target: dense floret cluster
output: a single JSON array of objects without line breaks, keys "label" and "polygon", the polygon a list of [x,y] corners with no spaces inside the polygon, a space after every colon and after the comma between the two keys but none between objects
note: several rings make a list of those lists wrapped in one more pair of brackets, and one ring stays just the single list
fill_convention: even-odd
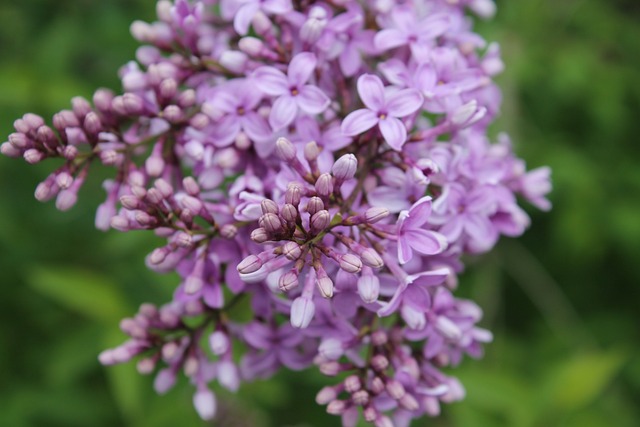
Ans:
[{"label": "dense floret cluster", "polygon": [[[549,168],[527,172],[523,161],[515,157],[505,134],[490,142],[486,129],[500,111],[500,92],[491,79],[503,69],[497,43],[488,44],[473,31],[468,11],[487,18],[495,12],[492,0],[202,0],[160,0],[157,23],[134,22],[131,33],[142,42],[135,59],[121,69],[122,95],[100,88],[90,101],[74,97],[71,108],[55,114],[51,128],[37,115],[25,114],[1,148],[3,154],[35,164],[54,157],[63,161],[37,188],[34,196],[41,201],[53,199],[61,211],[72,207],[89,171],[101,164],[114,170],[113,178],[103,183],[107,196],[96,212],[96,228],[122,231],[151,230],[166,242],[146,257],[148,267],[159,272],[177,271],[181,277],[172,301],[160,307],[145,303],[135,316],[123,320],[120,327],[130,340],[99,355],[106,365],[137,359],[140,373],[155,374],[155,387],[160,394],[171,388],[181,372],[194,384],[194,406],[204,420],[215,416],[216,402],[211,383],[236,391],[242,381],[269,377],[282,367],[299,371],[314,365],[334,383],[319,391],[316,401],[351,427],[361,417],[378,427],[408,426],[413,418],[440,413],[440,404],[462,399],[465,391],[459,381],[440,370],[458,364],[465,354],[478,358],[492,333],[477,326],[483,314],[477,304],[454,297],[464,255],[488,252],[502,235],[519,236],[530,223],[516,196],[548,210]],[[250,302],[252,321],[236,320],[230,310],[242,299]]]}]

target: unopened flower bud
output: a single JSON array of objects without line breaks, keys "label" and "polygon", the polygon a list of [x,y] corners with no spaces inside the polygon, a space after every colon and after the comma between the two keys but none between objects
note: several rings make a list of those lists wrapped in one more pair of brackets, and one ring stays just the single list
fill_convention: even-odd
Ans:
[{"label": "unopened flower bud", "polygon": [[316,396],[316,403],[319,405],[325,405],[336,399],[338,396],[338,390],[333,386],[325,386],[320,390]]},{"label": "unopened flower bud", "polygon": [[310,224],[312,231],[317,232],[324,230],[328,227],[331,221],[331,216],[327,210],[321,210],[316,213],[311,217]]},{"label": "unopened flower bud", "polygon": [[389,364],[389,361],[384,355],[378,354],[374,356],[373,356],[371,360],[371,365],[373,369],[379,372],[383,372],[384,371],[388,368]]},{"label": "unopened flower bud", "polygon": [[345,401],[339,400],[332,400],[327,406],[327,413],[334,415],[340,415],[344,413],[348,407]]},{"label": "unopened flower bud", "polygon": [[297,271],[294,269],[280,276],[278,282],[278,286],[281,291],[286,292],[298,286],[299,282]]},{"label": "unopened flower bud", "polygon": [[257,56],[263,51],[264,47],[264,43],[259,38],[246,36],[242,38],[238,41],[238,45],[239,49],[251,56]]},{"label": "unopened flower bud", "polygon": [[345,390],[349,393],[353,393],[361,389],[362,385],[360,378],[356,375],[349,375],[344,381]]},{"label": "unopened flower bud", "polygon": [[290,260],[293,261],[297,260],[302,254],[302,250],[299,244],[293,241],[289,241],[282,246],[282,252],[285,257]]},{"label": "unopened flower bud", "polygon": [[315,185],[316,192],[321,196],[326,197],[330,196],[334,189],[332,176],[328,173],[323,173],[317,178]]},{"label": "unopened flower bud", "polygon": [[359,253],[361,259],[364,264],[370,267],[375,268],[380,268],[384,266],[384,263],[382,259],[375,249],[371,248],[367,248]]},{"label": "unopened flower bud", "polygon": [[405,394],[405,389],[403,385],[398,381],[394,379],[388,379],[386,385],[386,389],[390,396],[394,399],[398,400],[402,398]]},{"label": "unopened flower bud", "polygon": [[383,207],[373,207],[366,210],[364,215],[367,223],[372,224],[377,222],[388,216],[390,213],[388,209]]},{"label": "unopened flower bud", "polygon": [[379,394],[383,392],[385,389],[385,384],[383,380],[379,377],[375,376],[371,382],[371,386],[370,387],[371,391],[375,394]]},{"label": "unopened flower bud", "polygon": [[261,217],[261,221],[262,225],[267,232],[268,233],[277,233],[281,232],[283,228],[282,223],[280,219],[277,214],[271,213],[267,213]]},{"label": "unopened flower bud", "polygon": [[363,275],[358,279],[357,283],[358,293],[362,299],[366,303],[371,303],[375,302],[378,298],[379,294],[380,284],[378,278],[370,274],[368,275]]},{"label": "unopened flower bud", "polygon": [[36,149],[29,149],[24,152],[23,157],[28,163],[33,164],[39,163],[40,161],[44,159],[45,155],[44,153]]},{"label": "unopened flower bud", "polygon": [[296,157],[296,150],[293,144],[287,139],[283,137],[279,137],[276,143],[276,152],[279,157],[286,162],[293,161]]},{"label": "unopened flower bud", "polygon": [[359,390],[355,392],[354,392],[352,396],[352,401],[354,405],[359,406],[363,406],[368,404],[369,402],[369,393],[365,390]]},{"label": "unopened flower bud", "polygon": [[280,213],[283,219],[289,223],[292,224],[296,222],[298,215],[298,211],[294,205],[290,204],[285,204],[282,208]]},{"label": "unopened flower bud", "polygon": [[278,214],[279,208],[278,210],[278,206],[273,200],[267,199],[263,199],[260,204],[261,208],[263,214],[271,213],[274,214]]},{"label": "unopened flower bud", "polygon": [[288,184],[287,189],[285,193],[285,202],[292,205],[296,207],[299,205],[303,192],[303,188],[301,184],[296,182],[292,182]]},{"label": "unopened flower bud", "polygon": [[306,207],[306,211],[311,215],[313,215],[320,211],[324,209],[324,204],[322,200],[318,197],[315,196],[310,198],[308,202]]},{"label": "unopened flower bud", "polygon": [[223,238],[228,239],[232,239],[236,236],[238,232],[238,228],[235,225],[231,224],[224,224],[220,229],[220,234]]},{"label": "unopened flower bud", "polygon": [[406,392],[402,398],[400,398],[399,402],[401,406],[409,411],[414,411],[418,409],[419,408],[419,404],[418,402],[413,395],[410,394]]},{"label": "unopened flower bud", "polygon": [[229,338],[227,334],[221,331],[215,331],[210,335],[209,340],[210,347],[214,355],[221,355],[226,353],[230,347],[230,343]]},{"label": "unopened flower bud", "polygon": [[343,182],[354,177],[357,169],[357,160],[354,154],[345,154],[338,159],[334,164],[332,168],[332,173],[338,182]]},{"label": "unopened flower bud", "polygon": [[304,328],[308,327],[315,314],[315,306],[312,300],[309,298],[302,296],[294,300],[291,307],[291,316],[290,320],[292,325],[297,328]]},{"label": "unopened flower bud", "polygon": [[307,143],[304,148],[304,157],[308,162],[312,162],[316,161],[320,153],[319,147],[315,141],[310,141],[312,142]]},{"label": "unopened flower bud", "polygon": [[256,229],[255,229],[251,232],[250,239],[259,244],[262,243],[269,241],[270,238],[267,232],[264,228],[260,227]]},{"label": "unopened flower bud", "polygon": [[175,244],[183,248],[190,248],[193,244],[193,238],[189,233],[183,232],[178,232],[175,236]]},{"label": "unopened flower bud", "polygon": [[240,274],[247,274],[252,273],[258,271],[262,267],[263,263],[258,256],[254,255],[250,255],[238,264],[237,269]]},{"label": "unopened flower bud", "polygon": [[361,259],[357,256],[349,253],[341,256],[339,262],[340,268],[349,273],[355,274],[359,273],[362,269],[363,265]]}]

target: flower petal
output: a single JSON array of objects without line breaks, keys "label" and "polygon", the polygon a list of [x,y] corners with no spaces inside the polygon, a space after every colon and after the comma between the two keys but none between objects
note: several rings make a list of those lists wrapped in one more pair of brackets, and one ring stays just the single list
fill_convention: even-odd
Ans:
[{"label": "flower petal", "polygon": [[406,240],[411,247],[417,251],[425,255],[434,255],[443,252],[447,247],[447,242],[446,237],[439,233],[433,231],[421,229],[413,229],[405,231],[403,240]]},{"label": "flower petal", "polygon": [[253,74],[253,79],[258,89],[267,94],[273,96],[277,96],[285,94],[289,92],[289,83],[284,73],[273,67],[263,66],[255,70]]},{"label": "flower petal", "polygon": [[370,129],[377,124],[379,119],[375,113],[368,109],[362,109],[351,112],[344,120],[341,125],[341,129],[344,135],[353,136],[360,134]]},{"label": "flower petal", "polygon": [[396,117],[405,117],[417,111],[422,106],[423,100],[422,94],[417,89],[403,89],[392,94],[388,97],[387,106],[387,110],[390,115]]},{"label": "flower petal", "polygon": [[374,42],[375,47],[380,51],[384,51],[401,46],[406,45],[408,41],[407,37],[402,31],[395,29],[385,29],[380,31],[375,35]]},{"label": "flower petal", "polygon": [[244,131],[251,140],[260,142],[268,140],[272,138],[272,133],[265,119],[257,113],[253,112],[250,112],[245,114],[241,119],[241,123]]},{"label": "flower petal", "polygon": [[378,111],[386,106],[385,105],[384,86],[380,78],[371,74],[364,74],[357,80],[357,87],[358,93],[365,106],[374,111]]},{"label": "flower petal", "polygon": [[388,117],[379,121],[378,125],[383,136],[387,143],[395,150],[400,151],[407,139],[407,131],[404,124],[398,119],[394,117]]},{"label": "flower petal", "polygon": [[356,74],[362,63],[360,53],[353,42],[347,44],[342,52],[339,57],[339,64],[341,69],[343,73],[346,77],[350,77]]},{"label": "flower petal", "polygon": [[426,223],[429,218],[431,214],[432,206],[432,198],[429,196],[424,196],[413,204],[409,212],[408,218],[405,221],[405,227],[408,229],[416,229],[420,227]]},{"label": "flower petal", "polygon": [[316,86],[306,85],[300,89],[300,91],[296,99],[299,107],[305,112],[309,114],[318,114],[324,111],[330,104],[330,100],[325,93]]},{"label": "flower petal", "polygon": [[381,186],[376,188],[372,191],[367,193],[367,199],[370,205],[373,206],[385,207],[392,213],[397,213],[410,207],[407,198],[407,194],[399,189],[399,188],[387,186]]},{"label": "flower petal", "polygon": [[245,35],[248,31],[250,25],[253,18],[259,9],[259,4],[256,0],[255,2],[251,1],[244,4],[236,13],[234,20],[234,28],[239,35]]},{"label": "flower petal", "polygon": [[284,128],[293,122],[296,117],[298,106],[293,96],[285,95],[278,98],[273,104],[269,118],[269,123],[274,131],[278,131]]},{"label": "flower petal", "polygon": [[212,135],[215,147],[225,147],[230,145],[234,140],[240,130],[240,121],[236,115],[227,115],[220,120],[214,125]]},{"label": "flower petal", "polygon": [[398,240],[398,259],[400,264],[405,264],[411,260],[413,256],[413,251],[410,244],[408,239],[404,236]]},{"label": "flower petal", "polygon": [[308,52],[301,52],[292,59],[288,69],[288,80],[291,85],[298,86],[302,86],[308,81],[317,65],[317,59],[314,53]]},{"label": "flower petal", "polygon": [[283,14],[292,10],[292,5],[290,0],[265,0],[262,2],[262,8],[265,12],[276,15]]}]

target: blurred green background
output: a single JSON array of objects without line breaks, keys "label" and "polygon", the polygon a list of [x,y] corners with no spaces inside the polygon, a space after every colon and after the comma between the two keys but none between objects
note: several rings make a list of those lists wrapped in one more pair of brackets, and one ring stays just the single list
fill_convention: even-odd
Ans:
[{"label": "blurred green background", "polygon": [[[548,164],[553,168],[553,212],[544,215],[530,208],[534,226],[519,240],[504,240],[493,253],[471,261],[468,271],[462,278],[460,294],[476,299],[485,310],[484,325],[496,334],[483,361],[466,360],[456,371],[468,390],[465,402],[447,406],[441,418],[416,422],[415,426],[640,426],[640,314],[640,147],[640,3],[636,0],[501,0],[496,20],[477,24],[482,35],[501,43],[508,72],[498,78],[505,99],[502,117],[493,129],[508,131],[530,168]],[[93,228],[93,212],[104,196],[95,175],[81,194],[81,203],[68,213],[59,213],[51,202],[43,205],[33,200],[33,190],[52,166],[33,166],[2,157],[0,165],[0,426],[202,426],[191,406],[191,388],[184,381],[164,397],[153,394],[150,378],[137,376],[133,364],[105,369],[95,359],[101,349],[120,343],[124,337],[117,329],[119,319],[134,312],[142,301],[162,302],[168,298],[177,279],[148,272],[143,265],[144,254],[160,242],[144,234],[100,233]],[[29,110],[49,118],[75,95],[90,96],[97,86],[119,89],[116,70],[134,55],[136,45],[127,31],[132,19],[153,20],[154,5],[151,0],[26,0],[0,1],[0,136],[11,133],[13,120]],[[311,371],[302,375],[281,374],[271,381],[244,385],[237,396],[218,390],[221,417],[213,426],[338,426],[339,420],[326,416],[312,400],[323,379]]]}]

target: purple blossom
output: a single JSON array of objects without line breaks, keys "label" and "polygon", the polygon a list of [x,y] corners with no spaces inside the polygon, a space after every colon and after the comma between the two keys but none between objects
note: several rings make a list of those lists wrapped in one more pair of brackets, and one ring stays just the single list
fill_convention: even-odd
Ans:
[{"label": "purple blossom", "polygon": [[419,92],[414,89],[403,89],[393,92],[386,91],[381,80],[376,75],[366,74],[358,78],[358,93],[366,108],[353,111],[342,121],[342,130],[345,135],[352,136],[358,135],[378,125],[381,133],[386,142],[394,149],[400,151],[407,139],[407,130],[405,125],[399,118],[408,116],[416,112],[421,106],[423,99]]},{"label": "purple blossom", "polygon": [[317,64],[316,56],[308,52],[304,52],[295,56],[291,61],[286,75],[274,67],[260,67],[253,73],[253,79],[257,87],[267,95],[276,96],[269,117],[269,123],[275,132],[293,123],[298,112],[298,108],[308,114],[318,114],[324,111],[330,104],[329,98],[316,86],[304,84],[310,79]]},{"label": "purple blossom", "polygon": [[431,196],[425,196],[412,205],[409,210],[400,212],[397,224],[398,252],[399,263],[404,264],[410,261],[413,256],[414,250],[424,255],[433,255],[443,252],[447,247],[447,240],[442,234],[422,228],[428,222],[431,211]]},{"label": "purple blossom", "polygon": [[[216,418],[214,383],[235,392],[243,381],[269,377],[281,369],[302,370],[313,365],[334,384],[323,387],[315,401],[353,427],[360,417],[377,427],[408,426],[413,418],[439,415],[441,404],[463,399],[465,392],[459,380],[442,374],[440,367],[457,365],[464,355],[479,358],[492,333],[478,326],[483,312],[474,302],[454,298],[467,255],[491,250],[501,236],[519,236],[531,221],[518,202],[523,198],[543,210],[549,209],[550,170],[544,167],[528,171],[504,134],[492,142],[486,132],[500,108],[501,95],[491,78],[503,70],[499,47],[474,33],[466,8],[486,17],[494,13],[491,0],[409,2],[372,1],[294,2],[286,0],[159,1],[157,23],[134,22],[130,31],[145,44],[120,72],[124,93],[98,90],[90,100],[74,97],[69,108],[55,114],[50,128],[41,117],[28,113],[14,122],[15,130],[0,147],[1,154],[31,163],[56,164],[34,191],[38,201],[53,200],[60,211],[73,208],[90,171],[100,164],[113,173],[103,184],[107,196],[96,212],[96,228],[152,232],[163,242],[146,257],[146,265],[155,272],[179,274],[172,300],[161,306],[143,304],[137,313],[119,323],[127,341],[98,355],[101,363],[109,365],[136,359],[140,374],[153,374],[155,391],[164,395],[183,374],[194,387],[193,406],[203,420]],[[252,316],[238,323],[235,310],[241,303]]]}]

